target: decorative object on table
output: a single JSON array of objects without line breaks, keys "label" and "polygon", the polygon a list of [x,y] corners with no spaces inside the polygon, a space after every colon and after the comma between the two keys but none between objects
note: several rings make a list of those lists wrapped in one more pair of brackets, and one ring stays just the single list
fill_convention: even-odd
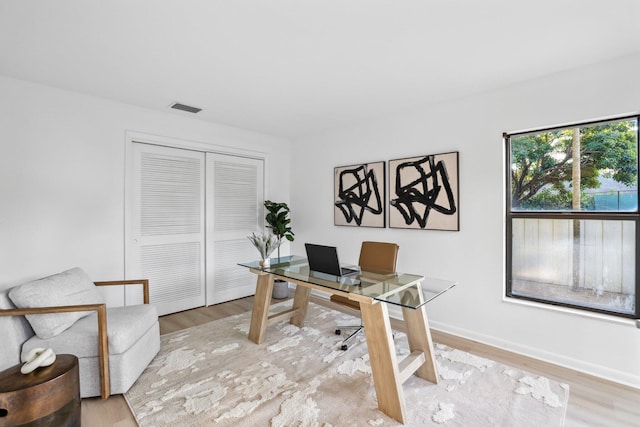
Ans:
[{"label": "decorative object on table", "polygon": [[338,226],[356,226],[385,228],[385,207],[386,203],[385,194],[386,181],[385,170],[385,162],[378,162],[336,167],[334,169],[334,224]]},{"label": "decorative object on table", "polygon": [[[276,202],[265,200],[264,205],[268,212],[265,217],[267,226],[278,240],[277,252],[278,260],[280,257],[280,246],[282,242],[282,238],[286,238],[290,242],[294,242],[294,233],[291,228],[290,224],[291,220],[289,216],[290,210],[286,203]],[[280,280],[274,281],[273,298],[280,299],[288,297],[288,282]]]},{"label": "decorative object on table", "polygon": [[24,357],[25,362],[22,366],[20,370],[21,374],[28,374],[32,372],[36,369],[40,367],[44,367],[49,366],[54,363],[56,359],[56,355],[51,348],[45,348],[39,347],[30,350]]},{"label": "decorative object on table", "polygon": [[[333,324],[358,321],[355,317],[309,302],[304,328],[299,328],[284,320],[269,326],[270,331],[262,344],[257,345],[246,339],[251,313],[247,312],[162,336],[161,350],[154,362],[125,395],[141,427],[167,425],[265,426],[270,425],[396,426],[401,425],[378,410],[365,338],[360,336],[347,353],[337,348],[341,338],[332,334]],[[437,385],[412,375],[403,386],[408,412],[407,426],[562,426],[570,391],[567,386],[556,381],[436,343],[434,349],[441,376]],[[398,332],[395,338],[397,357],[401,360],[410,354],[406,334]],[[272,305],[270,315],[289,307],[289,301]]]},{"label": "decorative object on table", "polygon": [[253,233],[248,238],[260,254],[261,258],[260,265],[264,268],[269,267],[270,263],[270,256],[276,248],[279,248],[280,243],[279,239],[275,236],[270,234],[259,234]]},{"label": "decorative object on table", "polygon": [[430,155],[394,160],[389,161],[390,202],[389,223],[390,228],[402,228],[459,231],[459,192],[458,151],[440,154]]}]

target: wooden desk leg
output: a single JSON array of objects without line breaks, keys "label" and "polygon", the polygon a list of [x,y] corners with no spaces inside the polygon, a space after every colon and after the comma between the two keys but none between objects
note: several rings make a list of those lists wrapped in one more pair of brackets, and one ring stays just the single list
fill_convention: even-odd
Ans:
[{"label": "wooden desk leg", "polygon": [[417,376],[436,384],[438,383],[438,376],[434,350],[426,313],[425,307],[423,306],[415,310],[403,307],[403,315],[407,328],[407,335],[411,353],[415,350],[422,351],[425,356],[425,362],[416,372]]},{"label": "wooden desk leg", "polygon": [[381,411],[398,421],[404,423],[406,411],[402,385],[400,378],[398,365],[386,303],[382,303],[374,301],[373,304],[360,301],[361,314],[364,326],[378,406]]},{"label": "wooden desk leg", "polygon": [[311,289],[305,286],[300,285],[296,283],[296,289],[295,291],[293,304],[292,308],[299,310],[297,314],[290,319],[290,323],[298,327],[302,327],[305,319],[309,301],[310,293]]},{"label": "wooden desk leg", "polygon": [[248,336],[249,340],[259,345],[263,341],[268,317],[269,310],[274,284],[274,277],[270,274],[259,273],[257,278],[256,289],[249,332]]}]

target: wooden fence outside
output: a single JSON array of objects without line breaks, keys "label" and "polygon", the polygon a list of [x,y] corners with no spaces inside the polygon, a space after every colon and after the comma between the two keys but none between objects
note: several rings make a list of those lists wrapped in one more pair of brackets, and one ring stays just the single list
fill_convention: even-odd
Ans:
[{"label": "wooden fence outside", "polygon": [[553,219],[513,219],[512,274],[514,279],[568,286],[572,286],[574,282],[574,250],[579,252],[579,261],[576,273],[581,287],[594,290],[629,295],[635,293],[635,257],[626,255],[635,253],[635,223],[631,221],[593,220],[580,220],[580,236],[574,244],[573,220]]}]

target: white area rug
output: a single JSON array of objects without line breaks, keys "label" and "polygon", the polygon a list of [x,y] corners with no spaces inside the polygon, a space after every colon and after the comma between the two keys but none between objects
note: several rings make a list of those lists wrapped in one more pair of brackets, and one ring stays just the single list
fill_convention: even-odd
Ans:
[{"label": "white area rug", "polygon": [[[378,410],[364,336],[346,352],[339,350],[340,337],[333,334],[336,323],[357,322],[355,318],[311,303],[304,327],[300,329],[284,321],[268,327],[265,342],[259,346],[247,340],[250,312],[162,336],[160,353],[126,395],[141,426],[201,426],[214,424],[224,426],[393,426],[401,425]],[[441,381],[436,385],[416,377],[410,378],[404,385],[409,426],[427,425],[466,426],[562,426],[569,394],[568,386],[526,372],[441,345],[435,344]],[[409,352],[404,334],[396,334],[395,340],[400,360]],[[283,302],[272,307],[280,310],[292,302]]]}]

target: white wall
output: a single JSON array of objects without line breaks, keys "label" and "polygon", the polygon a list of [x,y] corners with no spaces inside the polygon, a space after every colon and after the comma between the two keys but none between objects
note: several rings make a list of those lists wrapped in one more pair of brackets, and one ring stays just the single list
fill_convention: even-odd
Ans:
[{"label": "white wall", "polygon": [[[281,200],[289,200],[289,141],[282,139],[206,122],[172,112],[159,112],[7,78],[0,76],[0,143],[2,147],[0,160],[0,289],[76,266],[83,267],[94,281],[124,279],[124,240],[125,133],[129,131],[266,153],[269,159],[268,182],[273,191],[267,191],[266,196]],[[109,302],[116,305],[122,294],[121,289],[109,292]]]},{"label": "white wall", "polygon": [[[303,243],[308,241],[338,245],[342,261],[357,260],[360,241],[367,239],[394,241],[400,245],[398,270],[456,280],[460,285],[426,306],[433,327],[621,382],[640,387],[640,330],[631,322],[614,322],[504,301],[504,169],[502,133],[617,115],[640,111],[640,87],[636,84],[640,66],[640,54],[614,61],[568,72],[448,103],[364,122],[294,141],[292,145],[292,224],[297,237],[291,250],[304,253]],[[342,227],[333,226],[333,168],[337,166],[445,152],[460,151],[460,232]]]},{"label": "white wall", "polygon": [[[131,131],[271,153],[268,198],[290,202],[296,239],[292,251],[302,253],[305,240],[338,245],[343,260],[357,260],[359,242],[367,238],[399,242],[400,246],[399,270],[458,280],[459,286],[427,306],[432,325],[441,329],[640,387],[640,330],[626,324],[593,319],[550,310],[503,302],[503,191],[502,131],[513,131],[640,111],[640,89],[636,82],[640,67],[639,55],[428,108],[364,122],[289,143],[281,139],[208,123],[171,113],[163,113],[11,79],[0,77],[0,259],[0,289],[79,265],[97,281],[124,277],[124,177],[125,131]],[[334,227],[332,206],[333,170],[335,166],[451,151],[460,151],[460,232]]]}]

